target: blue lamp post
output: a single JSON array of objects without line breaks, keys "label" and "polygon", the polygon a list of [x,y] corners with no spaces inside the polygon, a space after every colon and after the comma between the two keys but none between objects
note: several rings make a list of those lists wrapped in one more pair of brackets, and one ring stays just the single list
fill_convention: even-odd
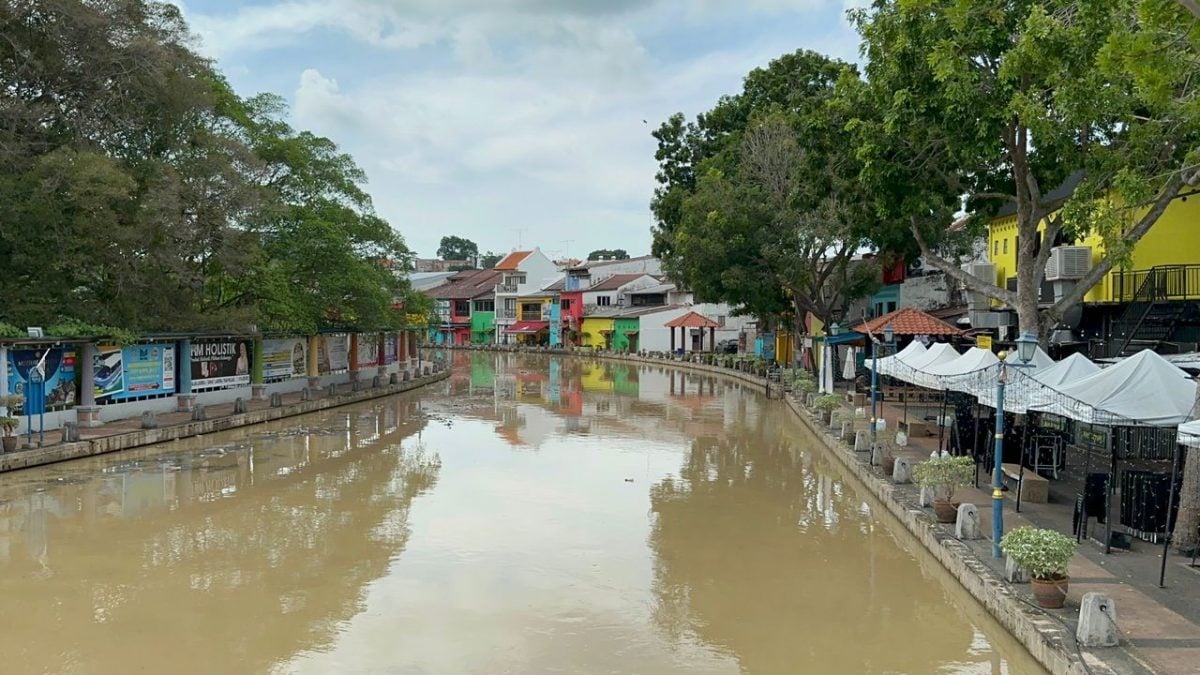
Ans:
[{"label": "blue lamp post", "polygon": [[[882,346],[872,333],[870,334],[872,345],[871,400],[871,414],[870,429],[871,435],[869,463],[873,466],[875,461],[877,442],[878,416],[877,412],[878,400],[878,375],[877,371],[878,355]],[[892,324],[888,323],[883,329],[884,344],[891,345],[894,339],[894,330]]]},{"label": "blue lamp post", "polygon": [[[1000,545],[1004,530],[1003,521],[1003,476],[1002,472],[1004,427],[1004,396],[1009,364],[1007,362],[1007,353],[1000,352],[1000,370],[997,384],[996,405],[996,420],[994,442],[993,491],[993,557],[999,558],[1003,556]],[[1030,331],[1024,331],[1017,341],[1017,353],[1020,364],[1011,364],[1015,367],[1024,367],[1033,359],[1038,343],[1037,338]]]}]

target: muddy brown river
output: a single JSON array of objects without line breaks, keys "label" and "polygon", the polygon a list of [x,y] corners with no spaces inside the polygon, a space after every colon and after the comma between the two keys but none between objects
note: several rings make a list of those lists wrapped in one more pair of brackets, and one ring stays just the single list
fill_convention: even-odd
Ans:
[{"label": "muddy brown river", "polygon": [[571,359],[456,352],[451,379],[425,390],[272,424],[0,476],[0,673],[114,673],[1041,673],[1029,655],[849,479],[783,406],[733,382],[663,369]]}]

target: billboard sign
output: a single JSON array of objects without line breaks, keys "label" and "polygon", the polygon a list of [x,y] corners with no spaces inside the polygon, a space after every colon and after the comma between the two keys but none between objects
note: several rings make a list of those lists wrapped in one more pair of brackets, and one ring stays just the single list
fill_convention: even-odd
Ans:
[{"label": "billboard sign", "polygon": [[[22,406],[10,411],[10,414],[37,414],[43,411],[69,408],[76,403],[75,368],[76,358],[74,350],[53,349],[15,349],[8,352],[8,367],[9,389],[11,393],[23,396],[27,399]],[[41,383],[35,387],[30,384],[38,378],[37,367],[42,362]],[[41,387],[42,396],[33,395]]]},{"label": "billboard sign", "polygon": [[373,366],[378,364],[379,346],[379,335],[374,333],[358,335],[357,364],[359,367],[368,366]]},{"label": "billboard sign", "polygon": [[209,389],[249,385],[250,381],[250,359],[251,347],[249,341],[236,339],[218,339],[214,340],[194,341],[191,346],[190,367],[194,389]]},{"label": "billboard sign", "polygon": [[307,340],[302,338],[291,338],[287,339],[269,339],[263,341],[262,357],[263,361],[263,378],[270,380],[285,379],[304,376],[307,372]]},{"label": "billboard sign", "polygon": [[108,400],[125,400],[154,395],[175,393],[175,346],[170,344],[148,343],[123,347],[102,345],[97,348],[92,362],[95,396],[98,402]]},{"label": "billboard sign", "polygon": [[320,374],[349,370],[349,336],[344,334],[338,335],[324,335],[319,338],[318,345],[318,370]]}]

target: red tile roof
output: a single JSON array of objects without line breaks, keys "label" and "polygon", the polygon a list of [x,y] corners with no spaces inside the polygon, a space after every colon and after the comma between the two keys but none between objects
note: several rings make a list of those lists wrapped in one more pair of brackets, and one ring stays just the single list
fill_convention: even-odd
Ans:
[{"label": "red tile roof", "polygon": [[694,311],[689,311],[688,313],[667,322],[664,327],[672,328],[676,327],[697,328],[715,328],[720,327],[720,324]]},{"label": "red tile roof", "polygon": [[514,251],[503,258],[493,267],[497,270],[512,270],[517,269],[519,264],[530,255],[534,251]]},{"label": "red tile roof", "polygon": [[912,336],[919,335],[942,336],[954,336],[961,335],[963,331],[920,310],[913,307],[905,307],[881,316],[854,327],[853,330],[859,333],[881,334],[887,325],[891,323],[894,335]]},{"label": "red tile roof", "polygon": [[604,279],[597,284],[586,289],[586,291],[609,291],[618,289],[622,286],[646,275],[642,273],[627,273],[625,274],[615,274]]},{"label": "red tile roof", "polygon": [[449,283],[429,290],[427,294],[431,297],[437,299],[470,299],[493,294],[495,285],[499,283],[501,275],[500,271],[490,270],[473,270],[458,273],[449,278]]}]

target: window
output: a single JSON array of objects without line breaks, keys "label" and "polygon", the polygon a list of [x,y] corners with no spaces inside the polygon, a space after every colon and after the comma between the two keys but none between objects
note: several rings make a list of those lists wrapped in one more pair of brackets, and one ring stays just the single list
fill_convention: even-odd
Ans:
[{"label": "window", "polygon": [[563,311],[569,311],[571,308],[571,304],[572,304],[570,299],[561,299],[560,306]]},{"label": "window", "polygon": [[454,300],[454,314],[458,316],[470,315],[470,306],[471,304],[469,300]]},{"label": "window", "polygon": [[1006,237],[1003,241],[1003,253],[1006,254],[1008,253],[1008,240]]},{"label": "window", "polygon": [[611,306],[611,296],[602,295],[597,297],[597,306]]},{"label": "window", "polygon": [[993,241],[992,253],[993,257],[997,256],[999,253],[999,247],[1000,243],[998,239]]},{"label": "window", "polygon": [[727,318],[725,315],[717,315],[717,322],[720,327],[725,327]]},{"label": "window", "polygon": [[887,305],[887,313],[890,313],[896,310],[896,302],[888,302]]},{"label": "window", "polygon": [[483,312],[495,312],[495,304],[493,299],[485,299],[483,300],[476,300],[474,303],[474,311]]}]

